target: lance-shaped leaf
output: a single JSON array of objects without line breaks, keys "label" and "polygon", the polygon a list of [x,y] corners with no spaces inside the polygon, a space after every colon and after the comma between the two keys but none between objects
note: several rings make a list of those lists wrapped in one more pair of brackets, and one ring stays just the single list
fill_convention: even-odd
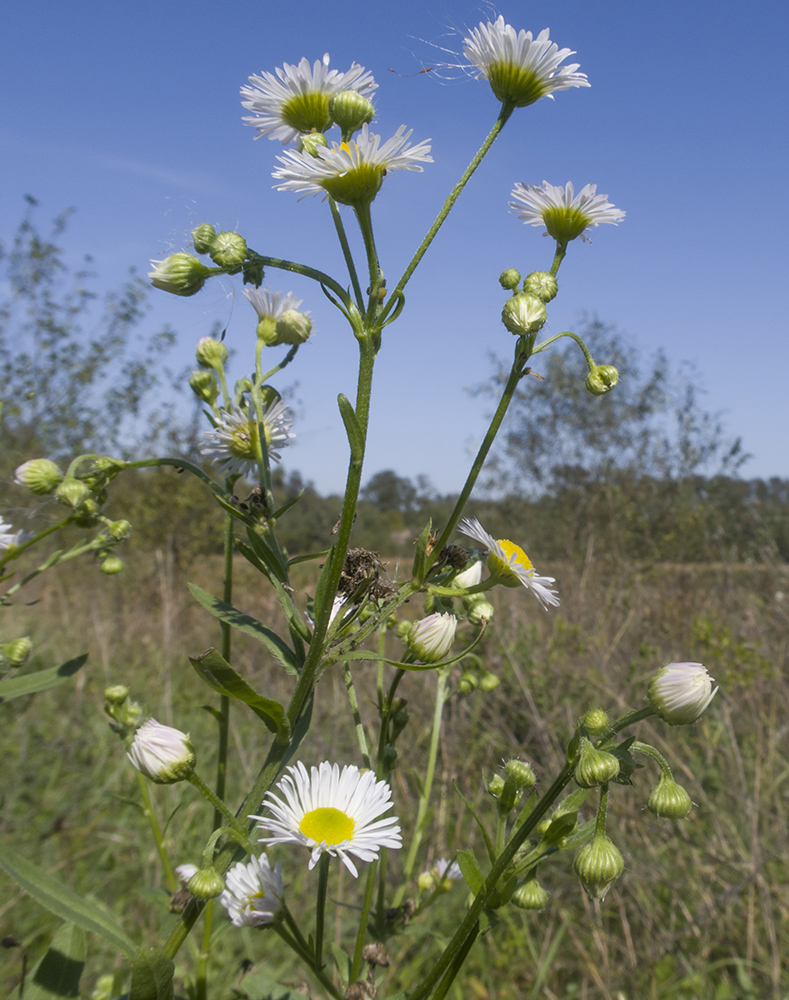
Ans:
[{"label": "lance-shaped leaf", "polygon": [[290,738],[290,726],[282,705],[275,701],[259,695],[223,658],[216,650],[211,649],[198,657],[190,657],[190,661],[197,672],[208,685],[219,694],[239,700],[248,705],[265,724],[269,730],[275,734],[279,743],[286,746]]},{"label": "lance-shaped leaf", "polygon": [[338,397],[338,404],[348,439],[351,453],[351,460],[360,461],[364,454],[364,436],[362,429],[352,405],[346,396],[341,393]]},{"label": "lance-shaped leaf", "polygon": [[287,670],[294,675],[298,673],[298,662],[292,649],[274,632],[256,619],[243,613],[231,605],[224,602],[193,584],[189,584],[189,589],[197,601],[213,616],[263,643]]},{"label": "lance-shaped leaf", "polygon": [[90,902],[79,896],[64,884],[0,842],[0,865],[19,886],[45,908],[59,917],[99,936],[118,952],[130,958],[135,954],[136,946],[112,917],[97,906],[95,902]]},{"label": "lance-shaped leaf", "polygon": [[430,519],[421,533],[419,538],[416,544],[412,572],[413,579],[420,584],[423,582],[426,574],[426,561],[432,527],[432,519]]},{"label": "lance-shaped leaf", "polygon": [[26,1000],[62,1000],[62,998],[77,998],[79,994],[79,985],[87,954],[84,931],[73,924],[69,923],[58,929],[47,951],[35,966],[31,979],[30,987],[25,993]]},{"label": "lance-shaped leaf", "polygon": [[134,960],[132,971],[132,978],[128,1000],[172,1000],[174,995],[173,984],[174,965],[172,961],[155,949],[149,949],[138,953]]},{"label": "lance-shaped leaf", "polygon": [[457,862],[462,874],[472,893],[476,895],[480,890],[484,884],[484,880],[478,864],[472,851],[468,850],[459,850],[457,853]]},{"label": "lance-shaped leaf", "polygon": [[83,654],[58,666],[33,673],[0,681],[0,703],[15,698],[45,690],[64,682],[81,668],[87,660],[88,654]]}]

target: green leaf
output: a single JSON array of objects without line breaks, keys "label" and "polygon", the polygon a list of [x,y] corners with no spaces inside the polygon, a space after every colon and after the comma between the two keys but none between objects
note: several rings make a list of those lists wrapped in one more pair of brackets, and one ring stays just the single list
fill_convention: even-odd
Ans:
[{"label": "green leaf", "polygon": [[283,582],[287,581],[287,561],[283,562],[281,558],[277,553],[264,539],[257,531],[248,528],[247,535],[252,548],[263,563],[267,566],[272,577]]},{"label": "green leaf", "polygon": [[134,943],[112,917],[92,902],[84,900],[61,882],[43,871],[38,866],[19,855],[6,845],[0,843],[0,865],[15,882],[46,909],[65,920],[99,936],[118,952],[131,959],[137,949]]},{"label": "green leaf", "polygon": [[87,660],[88,654],[83,654],[56,667],[49,668],[38,672],[0,681],[0,703],[5,701],[51,688],[65,681],[79,670]]},{"label": "green leaf", "polygon": [[233,995],[240,998],[244,996],[248,1000],[303,1000],[303,995],[293,989],[282,985],[272,978],[270,972],[263,968],[254,968],[244,976],[234,988],[235,991]]},{"label": "green leaf", "polygon": [[211,649],[198,657],[190,657],[190,661],[197,672],[211,689],[222,695],[240,700],[251,708],[265,724],[270,731],[276,734],[279,743],[286,746],[290,738],[290,726],[282,705],[275,701],[259,695],[224,659],[216,650]]},{"label": "green leaf", "polygon": [[472,893],[476,895],[480,890],[484,884],[484,880],[473,852],[468,850],[459,850],[457,853],[457,862],[462,874]]},{"label": "green leaf", "polygon": [[335,966],[342,982],[347,984],[350,980],[350,976],[352,967],[352,960],[350,955],[342,948],[336,944],[332,944],[332,952]]},{"label": "green leaf", "polygon": [[432,519],[430,519],[425,527],[422,531],[416,544],[412,572],[413,579],[419,584],[423,583],[426,573],[426,563],[427,553],[432,527]]},{"label": "green leaf", "polygon": [[68,922],[57,931],[47,951],[36,965],[33,971],[29,990],[24,993],[27,1000],[56,1000],[56,998],[75,998],[79,996],[79,984],[87,953],[84,930]]},{"label": "green leaf", "polygon": [[286,503],[272,514],[272,519],[278,519],[300,501],[306,491],[306,486],[297,496]]},{"label": "green leaf", "polygon": [[349,443],[351,454],[351,459],[358,461],[362,459],[364,454],[364,436],[356,414],[348,398],[342,392],[338,397],[338,405],[345,428]]},{"label": "green leaf", "polygon": [[213,616],[263,643],[287,670],[294,675],[298,674],[298,667],[295,654],[279,636],[256,619],[243,613],[193,584],[188,584],[190,591],[197,601]]},{"label": "green leaf", "polygon": [[154,948],[139,952],[136,956],[133,963],[131,984],[128,1000],[172,1000],[174,995],[173,984],[174,965],[172,961]]}]

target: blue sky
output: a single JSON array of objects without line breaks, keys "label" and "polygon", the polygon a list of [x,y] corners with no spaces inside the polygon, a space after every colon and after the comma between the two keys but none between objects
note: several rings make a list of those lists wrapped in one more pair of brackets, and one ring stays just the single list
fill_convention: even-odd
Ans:
[{"label": "blue sky", "polygon": [[[597,228],[592,244],[573,243],[560,272],[560,295],[550,306],[547,332],[577,328],[585,311],[613,323],[646,354],[661,346],[675,365],[686,360],[696,365],[709,411],[722,411],[727,429],[754,455],[742,474],[789,476],[789,342],[786,313],[787,126],[789,16],[785,4],[614,0],[538,0],[495,7],[515,28],[550,29],[553,41],[573,49],[592,86],[560,93],[514,115],[409,284],[404,317],[390,328],[378,359],[367,469],[427,475],[442,492],[458,489],[485,427],[486,402],[463,391],[490,377],[490,352],[509,355],[512,339],[498,321],[503,297],[496,278],[511,265],[524,272],[550,266],[552,243],[506,211],[513,182],[594,184],[628,215],[622,226]],[[0,224],[7,239],[23,212],[23,194],[35,195],[46,218],[74,205],[67,243],[75,261],[87,252],[106,287],[117,286],[132,263],[145,272],[149,258],[187,247],[189,231],[200,221],[240,231],[258,252],[304,261],[346,281],[325,203],[272,190],[271,170],[282,147],[243,125],[238,90],[250,74],[330,53],[333,67],[346,70],[354,60],[373,72],[377,81],[375,130],[385,137],[406,123],[416,140],[432,137],[434,162],[422,173],[392,172],[373,206],[381,262],[392,285],[497,115],[497,103],[484,82],[416,72],[442,58],[435,45],[461,52],[464,30],[488,18],[490,8],[451,2],[244,3],[74,0],[67,4],[26,0],[3,15]],[[269,270],[270,285],[298,293],[318,328],[281,384],[297,384],[297,438],[285,461],[324,491],[341,489],[348,457],[335,402],[338,391],[354,397],[356,343],[316,285]],[[227,279],[186,300],[155,292],[149,329],[169,321],[178,332],[183,363],[218,320],[240,359],[237,374],[251,366],[255,319],[237,280]]]}]

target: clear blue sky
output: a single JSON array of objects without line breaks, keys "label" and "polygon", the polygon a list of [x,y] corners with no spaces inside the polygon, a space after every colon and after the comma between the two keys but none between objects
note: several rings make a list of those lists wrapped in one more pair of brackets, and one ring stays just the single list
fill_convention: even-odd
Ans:
[{"label": "clear blue sky", "polygon": [[[674,364],[691,360],[701,375],[706,409],[724,412],[726,426],[754,456],[742,474],[789,476],[789,338],[787,328],[787,124],[789,15],[785,4],[614,0],[537,0],[496,7],[515,28],[550,29],[552,40],[573,50],[592,87],[563,92],[515,114],[409,285],[406,312],[388,334],[378,361],[367,474],[389,466],[410,477],[425,472],[440,490],[457,490],[485,426],[485,402],[463,392],[491,375],[489,353],[510,354],[512,339],[498,321],[503,298],[496,278],[509,265],[526,272],[550,265],[552,243],[507,212],[513,182],[594,183],[628,214],[623,225],[598,227],[592,244],[573,244],[560,273],[560,296],[550,305],[548,332],[576,328],[585,310],[617,324],[645,354],[661,346]],[[272,190],[271,170],[282,147],[243,125],[238,90],[250,74],[328,52],[339,70],[357,61],[376,74],[376,131],[387,137],[402,123],[414,129],[413,140],[432,137],[434,162],[422,173],[390,173],[373,207],[381,264],[393,284],[499,109],[486,83],[413,72],[437,62],[431,43],[460,51],[464,29],[488,18],[489,8],[446,0],[278,4],[266,2],[72,0],[68,3],[27,0],[6,9],[3,20],[0,224],[7,239],[21,216],[25,192],[40,199],[44,219],[75,205],[67,243],[75,259],[89,252],[107,288],[118,284],[131,264],[148,271],[148,259],[187,246],[189,230],[200,221],[240,230],[258,252],[302,260],[345,279],[324,203]],[[315,285],[269,270],[266,281],[302,296],[318,327],[282,384],[297,382],[297,441],[286,454],[285,468],[298,468],[322,490],[341,489],[347,460],[335,401],[338,391],[354,395],[356,343]],[[256,317],[230,278],[187,300],[155,292],[150,329],[169,321],[178,331],[183,361],[216,321],[229,324],[227,341],[250,368]]]}]

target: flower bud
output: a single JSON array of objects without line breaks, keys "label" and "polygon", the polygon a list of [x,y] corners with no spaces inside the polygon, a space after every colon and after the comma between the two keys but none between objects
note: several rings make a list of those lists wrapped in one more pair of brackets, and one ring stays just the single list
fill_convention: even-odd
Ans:
[{"label": "flower bud", "polygon": [[184,252],[179,252],[171,255],[162,261],[150,260],[155,269],[147,274],[155,287],[182,296],[190,296],[196,294],[203,286],[207,277],[211,275],[211,270],[193,256]]},{"label": "flower bud", "polygon": [[504,790],[505,786],[505,780],[501,775],[495,774],[487,784],[487,789],[490,794],[496,797],[500,796]]},{"label": "flower bud", "polygon": [[22,637],[0,646],[0,663],[3,663],[10,668],[18,668],[24,665],[28,660],[33,648],[32,640],[28,637]]},{"label": "flower bud", "polygon": [[536,271],[531,273],[524,279],[523,286],[523,291],[535,296],[545,303],[550,302],[556,295],[558,291],[558,283],[556,278],[548,272],[542,271]]},{"label": "flower bud", "polygon": [[107,973],[98,977],[95,985],[90,995],[90,1000],[112,1000],[117,994],[115,975],[111,973]]},{"label": "flower bud", "polygon": [[478,687],[478,680],[477,675],[469,671],[465,671],[459,679],[457,689],[459,694],[464,695],[464,696],[472,693]]},{"label": "flower bud", "polygon": [[537,333],[547,320],[547,311],[542,301],[535,296],[524,292],[519,292],[509,298],[504,305],[502,312],[502,322],[509,331],[518,336],[524,336]]},{"label": "flower bud", "polygon": [[175,867],[174,871],[181,883],[183,888],[186,888],[189,881],[199,870],[196,865],[189,863],[185,863]]},{"label": "flower bud", "polygon": [[481,691],[490,693],[500,685],[500,678],[491,672],[485,672],[479,680],[479,687]]},{"label": "flower bud", "polygon": [[118,557],[110,555],[103,560],[100,565],[100,571],[106,575],[115,575],[123,571],[124,567],[124,561]]},{"label": "flower bud", "polygon": [[520,909],[529,910],[538,910],[542,909],[547,905],[548,899],[548,894],[541,884],[537,881],[536,877],[532,876],[514,891],[512,898],[512,903]]},{"label": "flower bud", "polygon": [[702,664],[693,662],[682,662],[667,665],[660,669],[649,683],[648,696],[653,708],[658,716],[670,725],[681,725],[692,724],[702,715],[717,691],[712,689],[713,681]]},{"label": "flower bud", "polygon": [[225,231],[216,235],[211,244],[209,251],[212,260],[217,266],[222,267],[231,272],[237,272],[242,266],[247,257],[248,251],[245,240],[240,234],[230,231]]},{"label": "flower bud", "polygon": [[82,482],[73,478],[69,478],[63,480],[55,493],[56,499],[65,506],[69,506],[76,509],[85,503],[90,497],[90,489]]},{"label": "flower bud", "polygon": [[205,369],[214,369],[222,366],[226,362],[228,355],[228,350],[224,343],[213,338],[209,337],[203,337],[199,339],[196,350],[196,358],[199,365]]},{"label": "flower bud", "polygon": [[499,278],[499,282],[502,287],[507,290],[512,291],[517,287],[521,277],[520,272],[514,268],[509,268],[502,272]]},{"label": "flower bud", "polygon": [[206,900],[214,898],[222,894],[225,888],[224,879],[210,866],[199,870],[188,879],[186,888],[195,898]]},{"label": "flower bud", "polygon": [[582,716],[580,721],[590,736],[595,737],[602,735],[609,729],[610,721],[608,714],[600,708],[596,708],[587,712]]},{"label": "flower bud", "polygon": [[473,603],[468,609],[468,619],[473,625],[480,626],[484,622],[489,622],[493,619],[494,613],[494,607],[489,601],[481,600]]},{"label": "flower bud", "polygon": [[128,688],[123,685],[111,685],[104,689],[104,697],[109,706],[119,706],[128,699],[129,693]]},{"label": "flower bud", "polygon": [[151,718],[137,730],[129,752],[127,756],[135,768],[155,783],[169,784],[183,780],[194,770],[195,754],[189,736],[174,728],[159,724],[155,719]]},{"label": "flower bud", "polygon": [[397,638],[406,641],[412,627],[412,623],[406,620],[398,622],[395,631]]},{"label": "flower bud", "polygon": [[299,345],[305,342],[309,338],[312,328],[311,320],[306,314],[294,309],[288,309],[277,318],[275,328],[276,334],[274,344],[280,344]]},{"label": "flower bud", "polygon": [[28,460],[17,468],[15,474],[15,482],[19,485],[25,486],[33,493],[39,495],[46,495],[51,494],[63,478],[63,474],[55,463],[46,459]]},{"label": "flower bud", "polygon": [[109,528],[110,534],[113,540],[117,541],[121,541],[127,538],[130,534],[132,530],[132,525],[126,520],[122,519],[110,523]]},{"label": "flower bud", "polygon": [[204,223],[197,226],[191,233],[194,247],[197,253],[202,254],[207,254],[210,250],[216,235],[216,232],[213,226],[207,223]]},{"label": "flower bud", "polygon": [[477,561],[467,566],[453,578],[450,585],[455,588],[462,589],[470,588],[476,586],[481,582],[483,565],[481,561]]},{"label": "flower bud", "polygon": [[532,768],[527,762],[517,759],[511,759],[504,765],[504,770],[506,778],[513,781],[518,789],[527,788],[531,788],[536,782],[536,778]]},{"label": "flower bud", "polygon": [[574,776],[577,784],[583,788],[592,788],[605,784],[617,776],[620,769],[620,763],[617,757],[605,751],[596,749],[587,738],[582,737],[580,741],[579,757]]},{"label": "flower bud", "polygon": [[328,147],[328,141],[323,133],[315,131],[302,135],[301,142],[300,151],[316,157],[318,148],[324,148]]},{"label": "flower bud", "polygon": [[662,773],[658,783],[652,790],[647,801],[647,808],[656,816],[676,820],[685,818],[692,809],[692,801],[687,791],[670,776]]},{"label": "flower bud", "polygon": [[353,90],[346,90],[334,95],[329,99],[328,106],[329,115],[342,131],[344,136],[348,136],[373,119],[375,112],[372,102],[361,94]]},{"label": "flower bud", "polygon": [[423,619],[416,621],[410,630],[407,641],[411,650],[418,660],[427,663],[436,663],[446,658],[450,651],[453,643],[457,626],[457,617],[447,613],[434,613]]},{"label": "flower bud", "polygon": [[620,851],[606,834],[594,835],[590,842],[580,849],[575,858],[573,867],[587,893],[593,898],[602,902],[613,883],[624,871],[625,863]]},{"label": "flower bud", "polygon": [[202,370],[193,372],[188,384],[197,397],[212,406],[218,397],[219,393],[219,387],[215,377],[213,371]]},{"label": "flower bud", "polygon": [[588,373],[586,381],[586,387],[589,392],[598,396],[605,394],[615,387],[619,380],[619,375],[618,371],[614,366],[608,365],[597,365]]},{"label": "flower bud", "polygon": [[435,883],[433,875],[430,871],[422,871],[417,878],[417,884],[419,891],[423,893],[430,892],[435,888]]}]

